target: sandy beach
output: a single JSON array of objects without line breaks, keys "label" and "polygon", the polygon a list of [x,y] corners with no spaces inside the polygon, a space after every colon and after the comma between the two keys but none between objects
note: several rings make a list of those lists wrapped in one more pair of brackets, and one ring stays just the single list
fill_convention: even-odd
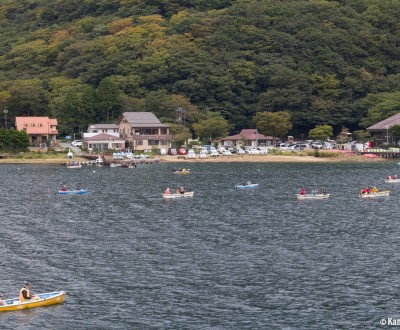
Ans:
[{"label": "sandy beach", "polygon": [[[177,156],[163,155],[161,156],[157,156],[161,162],[197,163],[226,162],[226,163],[233,162],[280,162],[303,163],[307,162],[310,163],[333,162],[363,162],[367,163],[380,162],[387,162],[389,159],[379,158],[366,158],[360,155],[343,155],[336,157],[318,157],[308,156],[286,155],[241,155],[223,156],[203,158],[188,159],[183,156]],[[65,158],[28,159],[19,158],[0,158],[0,164],[64,164],[72,159]],[[85,163],[88,159],[76,157],[72,160]]]}]

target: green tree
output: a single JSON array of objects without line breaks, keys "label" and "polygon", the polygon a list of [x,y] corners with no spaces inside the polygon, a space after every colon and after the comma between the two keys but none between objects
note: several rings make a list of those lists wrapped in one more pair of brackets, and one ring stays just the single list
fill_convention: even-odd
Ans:
[{"label": "green tree", "polygon": [[229,123],[218,113],[210,113],[211,117],[207,119],[202,120],[199,122],[192,125],[196,135],[202,140],[206,140],[211,139],[211,141],[214,139],[224,137],[228,135],[230,127]]},{"label": "green tree", "polygon": [[390,127],[388,131],[389,135],[389,136],[394,144],[397,144],[400,139],[400,125],[394,125]]},{"label": "green tree", "polygon": [[[371,138],[371,133],[364,130],[357,130],[352,133],[354,140],[359,141],[357,142],[363,143],[367,141]],[[400,129],[400,126],[399,127]],[[399,132],[400,134],[400,131]],[[400,138],[400,135],[399,136]]]},{"label": "green tree", "polygon": [[110,78],[106,78],[101,81],[97,90],[98,110],[99,118],[97,118],[100,122],[105,120],[108,124],[111,120],[115,120],[114,115],[119,115],[118,111],[122,109],[122,100],[120,92],[117,84]]},{"label": "green tree", "polygon": [[332,126],[328,125],[317,125],[316,127],[310,130],[308,135],[309,135],[310,138],[316,140],[320,140],[324,141],[331,137],[333,133],[333,129]]},{"label": "green tree", "polygon": [[19,131],[13,128],[9,129],[0,128],[0,147],[3,149],[20,150],[24,150],[28,148],[29,144],[29,138],[28,134],[24,131]]},{"label": "green tree", "polygon": [[263,134],[268,135],[272,135],[274,146],[276,143],[276,137],[283,137],[292,128],[291,117],[291,113],[284,111],[277,112],[257,112],[255,116],[253,117],[253,121],[256,125],[259,131]]}]

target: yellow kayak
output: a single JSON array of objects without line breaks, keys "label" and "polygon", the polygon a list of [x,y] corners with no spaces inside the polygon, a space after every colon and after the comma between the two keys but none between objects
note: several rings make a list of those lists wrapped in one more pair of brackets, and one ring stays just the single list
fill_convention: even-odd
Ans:
[{"label": "yellow kayak", "polygon": [[37,300],[28,300],[21,303],[19,298],[7,299],[0,301],[4,304],[0,306],[0,312],[7,311],[16,311],[20,310],[57,304],[62,304],[65,294],[62,290],[58,292],[54,292],[38,294],[36,295],[41,299]]}]

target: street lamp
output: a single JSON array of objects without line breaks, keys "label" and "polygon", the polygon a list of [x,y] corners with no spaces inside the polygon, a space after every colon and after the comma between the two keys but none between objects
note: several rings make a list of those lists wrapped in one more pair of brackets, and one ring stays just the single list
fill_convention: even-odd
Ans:
[{"label": "street lamp", "polygon": [[5,127],[7,130],[7,118],[8,110],[7,106],[6,106],[3,111],[4,113]]}]

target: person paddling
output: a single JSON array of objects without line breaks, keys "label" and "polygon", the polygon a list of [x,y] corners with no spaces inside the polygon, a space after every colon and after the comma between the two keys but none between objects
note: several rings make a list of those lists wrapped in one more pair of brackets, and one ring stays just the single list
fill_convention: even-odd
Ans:
[{"label": "person paddling", "polygon": [[29,300],[39,300],[40,298],[30,292],[31,286],[31,284],[27,281],[25,281],[24,284],[23,288],[20,291],[20,302],[23,302]]}]

